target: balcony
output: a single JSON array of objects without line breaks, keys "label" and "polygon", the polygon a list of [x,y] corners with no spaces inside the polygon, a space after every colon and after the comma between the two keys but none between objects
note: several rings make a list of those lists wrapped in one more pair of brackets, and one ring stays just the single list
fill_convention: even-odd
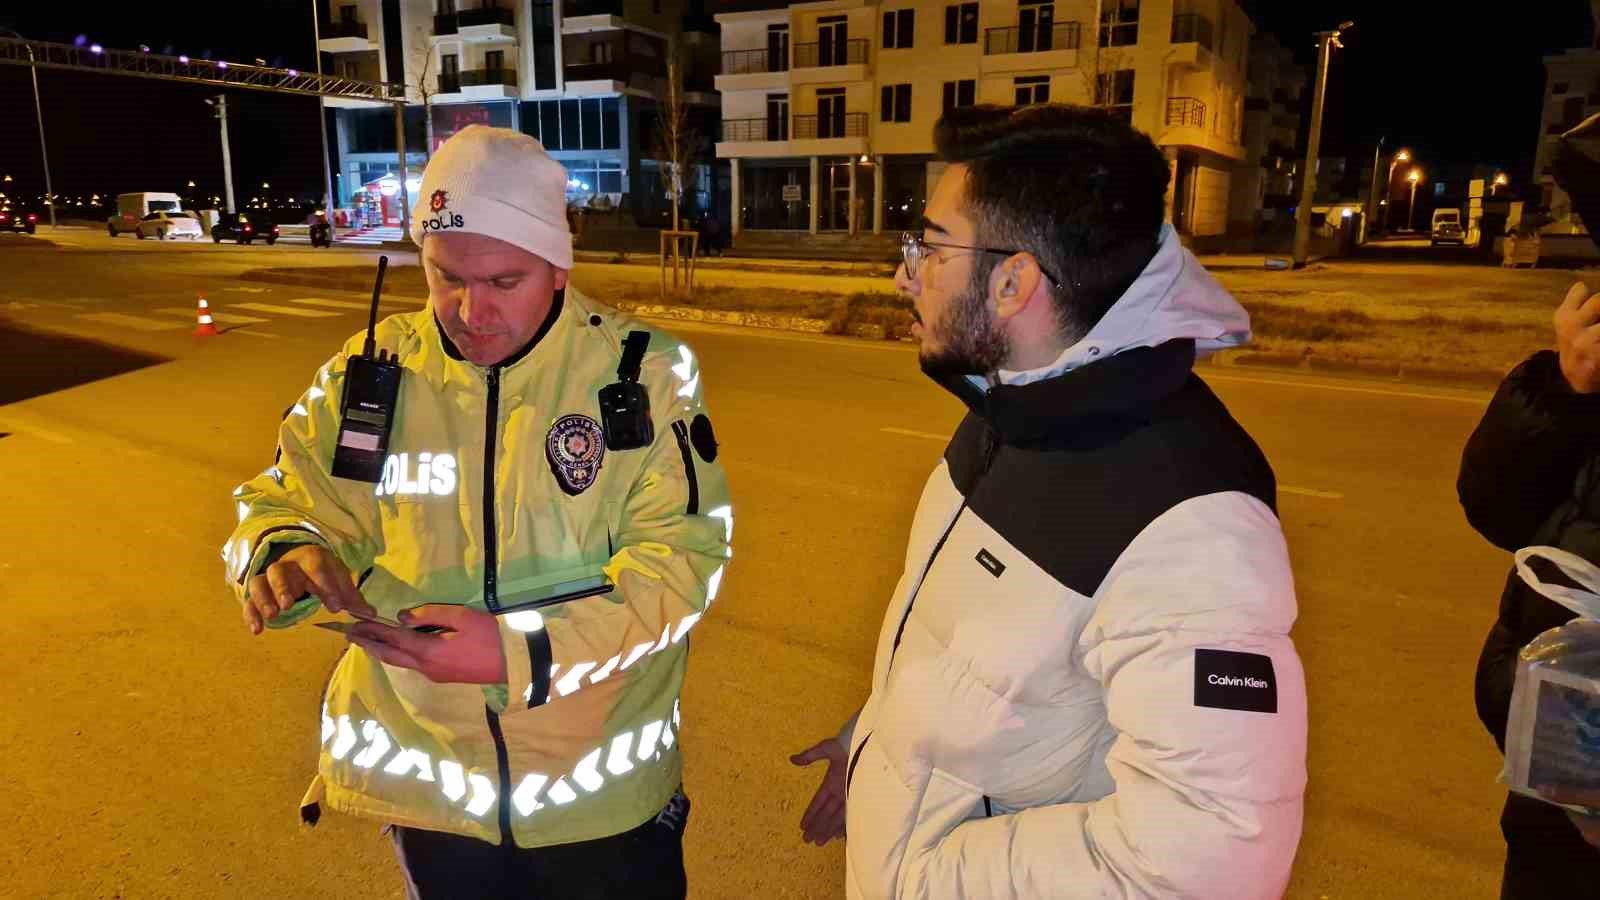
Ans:
[{"label": "balcony", "polygon": [[518,83],[517,72],[512,69],[480,69],[441,74],[438,78],[438,97],[442,99],[485,100],[518,98]]},{"label": "balcony", "polygon": [[358,21],[341,21],[333,22],[320,30],[319,48],[322,52],[333,53],[362,52],[376,49],[376,44],[370,40],[368,27],[366,23]]},{"label": "balcony", "polygon": [[990,28],[985,30],[983,56],[980,61],[980,72],[985,75],[1030,71],[1042,68],[1071,68],[1076,66],[1081,40],[1081,24],[1077,22],[1061,22],[1048,26]]},{"label": "balcony", "polygon": [[1200,14],[1189,13],[1174,15],[1171,36],[1171,43],[1176,44],[1196,43],[1208,51],[1213,49],[1213,24],[1210,19]]},{"label": "balcony", "polygon": [[869,53],[869,42],[865,39],[849,39],[840,41],[801,43],[793,45],[793,62],[788,78],[794,84],[836,83],[868,80],[867,65]]},{"label": "balcony", "polygon": [[[647,91],[657,91],[662,86],[655,81],[666,77],[665,64],[661,59],[629,54],[613,61],[567,64],[562,71],[567,91],[577,94],[605,94],[614,93],[630,86]],[[686,82],[685,91],[692,90]]]},{"label": "balcony", "polygon": [[781,53],[778,47],[745,50],[730,50],[722,53],[721,70],[714,80],[716,91],[763,90],[786,90],[789,84],[788,72],[789,64],[786,46]]},{"label": "balcony", "polygon": [[565,0],[562,4],[562,32],[570,34],[621,29],[626,24],[623,0]]},{"label": "balcony", "polygon": [[1205,127],[1206,113],[1205,103],[1195,98],[1183,97],[1175,97],[1168,100],[1166,111],[1166,124],[1170,126],[1182,126],[1200,128]]},{"label": "balcony", "polygon": [[513,10],[490,6],[460,10],[454,13],[439,14],[434,17],[434,37],[457,35],[461,40],[470,42],[516,40],[515,16]]},{"label": "balcony", "polygon": [[855,65],[865,65],[869,42],[865,39],[850,39],[841,41],[801,43],[794,45],[794,65],[795,69]]},{"label": "balcony", "polygon": [[867,113],[855,112],[827,116],[809,115],[793,115],[793,135],[795,140],[821,140],[850,137],[864,137],[867,132]]},{"label": "balcony", "polygon": [[1018,27],[990,28],[985,31],[984,51],[985,55],[1044,52],[1055,50],[1076,50],[1080,47],[1081,25],[1076,22],[1063,22],[1047,28],[1043,27],[1022,28]]},{"label": "balcony", "polygon": [[794,115],[788,120],[773,117],[724,120],[715,154],[720,158],[769,158],[823,155],[857,155],[867,153],[868,114],[863,112],[841,112],[828,115]]}]

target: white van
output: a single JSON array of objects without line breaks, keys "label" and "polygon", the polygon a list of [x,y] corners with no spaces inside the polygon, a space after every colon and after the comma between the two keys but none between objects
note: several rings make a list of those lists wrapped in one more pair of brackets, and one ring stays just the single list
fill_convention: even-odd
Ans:
[{"label": "white van", "polygon": [[1459,210],[1455,209],[1438,209],[1433,212],[1430,234],[1431,244],[1435,246],[1446,243],[1464,245],[1465,237]]},{"label": "white van", "polygon": [[149,192],[140,192],[117,195],[118,214],[108,218],[108,234],[114,238],[121,233],[137,231],[140,222],[153,212],[181,212],[182,200],[177,193]]}]

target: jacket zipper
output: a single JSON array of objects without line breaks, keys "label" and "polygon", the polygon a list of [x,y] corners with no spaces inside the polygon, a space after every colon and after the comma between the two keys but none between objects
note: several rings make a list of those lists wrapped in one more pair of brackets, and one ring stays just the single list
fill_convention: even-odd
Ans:
[{"label": "jacket zipper", "polygon": [[[483,505],[484,515],[484,598],[487,608],[492,612],[497,606],[497,540],[495,506],[495,464],[498,418],[499,384],[499,366],[490,366],[486,372],[487,386]],[[497,793],[498,820],[502,846],[513,842],[507,793],[511,778],[508,753],[497,713],[486,707],[487,723],[495,746],[499,777],[499,789]]]},{"label": "jacket zipper", "polygon": [[[960,517],[969,505],[968,498],[989,471],[998,448],[998,441],[992,428],[986,425],[984,434],[983,463],[978,475],[964,496],[956,514],[935,545],[930,555],[916,589],[908,602],[895,636],[891,649],[891,655],[885,670],[885,684],[902,638],[904,630],[921,589],[933,565]],[[847,766],[846,790],[847,796],[861,753],[874,733],[868,732],[856,749]]]}]

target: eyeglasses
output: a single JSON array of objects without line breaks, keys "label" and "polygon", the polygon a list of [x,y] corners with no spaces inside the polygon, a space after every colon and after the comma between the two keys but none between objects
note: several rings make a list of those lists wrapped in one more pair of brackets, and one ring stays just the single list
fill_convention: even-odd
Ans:
[{"label": "eyeglasses", "polygon": [[[931,254],[930,248],[952,249],[1011,256],[1028,251],[926,241],[921,235],[908,231],[901,234],[901,248],[907,276],[913,279],[917,277],[921,262]],[[1056,290],[1062,289],[1063,283],[1040,265],[1040,271]]]}]

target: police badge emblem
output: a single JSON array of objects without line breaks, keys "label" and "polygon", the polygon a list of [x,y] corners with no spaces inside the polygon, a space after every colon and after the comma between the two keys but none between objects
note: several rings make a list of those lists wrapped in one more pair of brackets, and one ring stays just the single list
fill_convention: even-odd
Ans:
[{"label": "police badge emblem", "polygon": [[602,428],[595,419],[579,414],[570,414],[558,418],[551,427],[546,440],[547,458],[552,471],[561,487],[567,494],[577,496],[593,484],[602,465],[605,448]]}]

